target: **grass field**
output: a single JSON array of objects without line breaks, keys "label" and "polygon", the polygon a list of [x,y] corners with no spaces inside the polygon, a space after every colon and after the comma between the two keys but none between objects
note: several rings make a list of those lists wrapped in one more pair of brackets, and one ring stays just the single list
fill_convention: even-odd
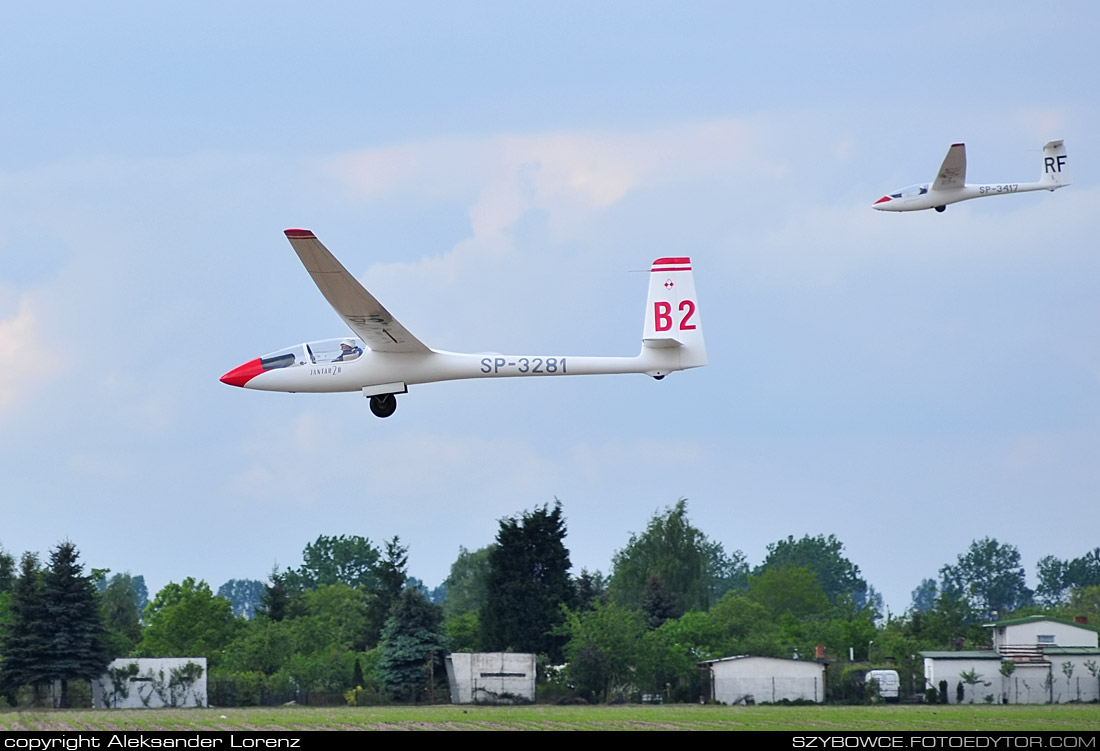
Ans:
[{"label": "grass field", "polygon": [[884,732],[900,730],[947,731],[999,731],[1048,730],[1097,733],[1100,729],[1100,704],[1078,705],[993,706],[981,705],[947,706],[798,706],[736,707],[681,705],[655,706],[591,706],[457,707],[453,706],[328,708],[296,707],[224,709],[13,711],[0,713],[0,731],[40,730],[57,731],[90,730],[261,730],[284,731],[315,730],[807,730],[828,731],[861,730]]}]

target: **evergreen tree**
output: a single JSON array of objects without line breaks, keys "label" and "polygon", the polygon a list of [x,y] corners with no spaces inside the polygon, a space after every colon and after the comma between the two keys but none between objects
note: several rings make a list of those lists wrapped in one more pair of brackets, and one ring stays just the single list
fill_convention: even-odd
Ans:
[{"label": "evergreen tree", "polygon": [[268,578],[256,612],[270,620],[276,622],[281,621],[287,616],[289,603],[289,596],[284,576],[279,571],[277,566],[273,566]]},{"label": "evergreen tree", "polygon": [[46,663],[45,678],[61,680],[60,706],[68,707],[68,680],[73,679],[91,680],[103,675],[110,660],[103,639],[104,629],[91,577],[84,575],[75,546],[67,541],[59,544],[51,554],[49,565],[44,574],[42,595],[43,609],[48,625],[45,656]]},{"label": "evergreen tree", "polygon": [[16,576],[15,573],[15,561],[13,556],[5,551],[0,545],[0,594],[10,591],[14,584]]},{"label": "evergreen tree", "polygon": [[400,544],[399,538],[396,536],[385,544],[384,558],[374,566],[374,579],[376,584],[373,590],[373,596],[368,606],[368,616],[370,625],[367,635],[367,644],[372,645],[377,644],[391,609],[401,593],[407,580],[407,547]]},{"label": "evergreen tree", "polygon": [[47,650],[46,623],[47,619],[42,598],[42,582],[37,557],[28,551],[21,559],[20,574],[12,585],[10,605],[11,621],[0,643],[3,658],[0,662],[0,688],[13,705],[17,688],[27,684],[34,688],[35,703],[38,703],[40,685],[47,679],[47,670],[44,657]]},{"label": "evergreen tree", "polygon": [[553,632],[563,621],[561,606],[570,602],[573,592],[569,573],[570,565],[569,554],[563,542],[566,532],[560,501],[551,510],[546,506],[513,518],[501,519],[495,546],[490,553],[487,599],[481,615],[484,643],[486,649],[503,651],[508,649],[547,655],[555,662],[561,662],[564,638]]},{"label": "evergreen tree", "polygon": [[415,701],[436,675],[442,680],[442,658],[447,644],[441,628],[443,610],[431,603],[418,590],[406,589],[399,596],[382,631],[381,656],[378,665],[378,674],[387,691],[397,701]]},{"label": "evergreen tree", "polygon": [[607,598],[607,578],[599,571],[590,572],[586,568],[582,568],[581,572],[574,580],[574,603],[579,611],[592,609],[596,603],[606,604]]}]

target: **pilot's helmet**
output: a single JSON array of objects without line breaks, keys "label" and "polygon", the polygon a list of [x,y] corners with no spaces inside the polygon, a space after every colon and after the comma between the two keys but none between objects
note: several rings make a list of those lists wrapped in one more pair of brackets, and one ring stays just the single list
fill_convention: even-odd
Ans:
[{"label": "pilot's helmet", "polygon": [[341,346],[346,346],[350,348],[355,348],[355,343],[353,339],[349,338],[346,338],[341,341]]}]

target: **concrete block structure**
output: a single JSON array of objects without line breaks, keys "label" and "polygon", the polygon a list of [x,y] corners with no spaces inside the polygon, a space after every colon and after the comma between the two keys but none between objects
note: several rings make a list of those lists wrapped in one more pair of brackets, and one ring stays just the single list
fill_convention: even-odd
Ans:
[{"label": "concrete block structure", "polygon": [[446,666],[452,703],[459,704],[502,704],[533,703],[535,699],[536,669],[535,655],[527,653],[460,653],[449,654],[446,659]]},{"label": "concrete block structure", "polygon": [[130,709],[176,707],[207,707],[207,665],[205,657],[187,658],[119,658],[110,663],[107,673],[92,682],[93,704],[95,708],[125,708]]}]

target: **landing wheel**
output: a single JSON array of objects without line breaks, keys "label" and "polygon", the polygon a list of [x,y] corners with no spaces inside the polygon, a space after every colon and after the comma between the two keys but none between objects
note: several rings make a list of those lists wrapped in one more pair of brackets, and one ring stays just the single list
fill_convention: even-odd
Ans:
[{"label": "landing wheel", "polygon": [[397,407],[397,402],[395,394],[378,394],[370,397],[370,408],[373,414],[380,418],[385,418],[393,415]]},{"label": "landing wheel", "polygon": [[936,211],[941,213],[945,211],[946,210],[946,206],[944,205],[940,205],[942,206],[938,206],[934,207]]},{"label": "landing wheel", "polygon": [[653,376],[654,379],[659,381],[665,378],[665,374],[660,374],[662,375],[657,375]]}]

